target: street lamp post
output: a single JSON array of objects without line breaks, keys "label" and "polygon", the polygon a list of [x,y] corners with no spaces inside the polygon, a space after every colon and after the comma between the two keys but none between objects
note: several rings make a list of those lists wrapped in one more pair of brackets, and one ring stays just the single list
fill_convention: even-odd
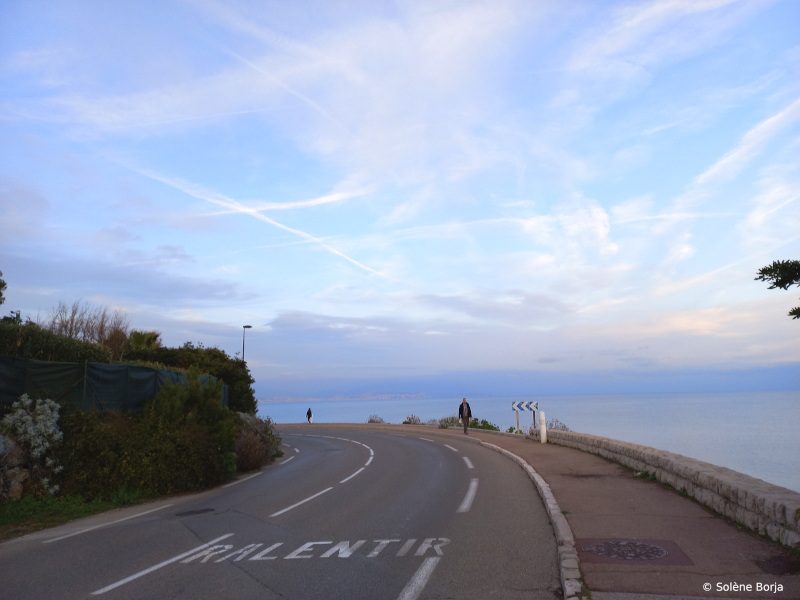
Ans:
[{"label": "street lamp post", "polygon": [[242,355],[242,359],[244,363],[245,353],[245,330],[253,327],[249,325],[244,325],[243,328],[243,334]]}]

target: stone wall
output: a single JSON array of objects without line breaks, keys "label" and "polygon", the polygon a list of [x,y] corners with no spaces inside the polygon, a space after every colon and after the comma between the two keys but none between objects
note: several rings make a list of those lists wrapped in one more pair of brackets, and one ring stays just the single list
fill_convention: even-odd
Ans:
[{"label": "stone wall", "polygon": [[[547,429],[547,442],[579,449],[608,458],[638,471],[654,473],[657,480],[687,494],[714,511],[737,522],[750,529],[788,546],[800,548],[800,493],[755,478],[735,471],[676,454],[649,447],[591,435]],[[539,432],[533,429],[528,437],[539,441]]]}]

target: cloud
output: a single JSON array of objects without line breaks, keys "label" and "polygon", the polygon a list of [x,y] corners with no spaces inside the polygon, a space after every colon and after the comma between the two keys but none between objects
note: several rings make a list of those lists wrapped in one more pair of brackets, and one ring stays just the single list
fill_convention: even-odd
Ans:
[{"label": "cloud", "polygon": [[207,189],[202,186],[190,183],[177,178],[170,178],[147,171],[133,169],[140,174],[163,183],[195,197],[232,210],[238,213],[248,215],[296,235],[304,239],[315,243],[331,253],[339,256],[368,272],[385,278],[385,275],[351,258],[338,250],[327,244],[321,239],[304,232],[281,224],[259,213],[259,209],[246,206],[239,202]]},{"label": "cloud", "polygon": [[738,144],[704,172],[695,178],[694,185],[701,187],[709,186],[721,182],[728,181],[738,175],[745,166],[757,156],[766,144],[770,140],[800,118],[800,97],[783,110],[753,127],[742,137]]},{"label": "cloud", "polygon": [[27,236],[41,227],[41,222],[52,206],[45,196],[32,185],[14,178],[0,177],[0,229],[5,237],[22,237]]}]

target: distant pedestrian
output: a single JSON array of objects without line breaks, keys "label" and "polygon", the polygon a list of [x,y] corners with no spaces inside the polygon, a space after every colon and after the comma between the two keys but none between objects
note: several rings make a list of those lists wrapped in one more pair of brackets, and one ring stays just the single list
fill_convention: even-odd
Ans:
[{"label": "distant pedestrian", "polygon": [[471,408],[464,397],[461,404],[459,407],[459,418],[462,420],[464,428],[464,433],[468,435],[468,431],[469,423],[472,417]]},{"label": "distant pedestrian", "polygon": [[307,417],[308,423],[313,423],[313,417],[312,412],[310,407],[307,412]]}]

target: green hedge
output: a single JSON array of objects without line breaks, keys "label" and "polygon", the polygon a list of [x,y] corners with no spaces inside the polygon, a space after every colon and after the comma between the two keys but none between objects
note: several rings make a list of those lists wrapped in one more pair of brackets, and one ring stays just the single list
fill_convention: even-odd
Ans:
[{"label": "green hedge", "polygon": [[188,384],[165,385],[140,414],[78,411],[63,415],[59,422],[64,438],[56,453],[56,460],[65,468],[59,477],[62,495],[80,495],[89,500],[114,498],[122,490],[134,490],[144,495],[158,495],[206,489],[232,478],[236,471],[236,457],[233,451],[239,417],[220,404],[222,384],[201,386],[195,370],[191,370]]},{"label": "green hedge", "polygon": [[18,325],[7,321],[0,323],[0,355],[33,359],[45,361],[82,363],[87,362],[110,363],[108,351],[98,345],[57,335],[40,327],[33,323]]},{"label": "green hedge", "polygon": [[193,366],[198,368],[203,373],[215,376],[229,386],[229,408],[233,411],[255,415],[257,406],[253,390],[251,386],[255,381],[252,377],[244,361],[232,358],[225,352],[217,348],[205,348],[201,346],[197,347],[190,343],[186,343],[180,348],[158,348],[147,350],[128,351],[125,355],[125,360],[144,361],[163,364],[168,368],[176,367],[182,369],[187,369]]}]

